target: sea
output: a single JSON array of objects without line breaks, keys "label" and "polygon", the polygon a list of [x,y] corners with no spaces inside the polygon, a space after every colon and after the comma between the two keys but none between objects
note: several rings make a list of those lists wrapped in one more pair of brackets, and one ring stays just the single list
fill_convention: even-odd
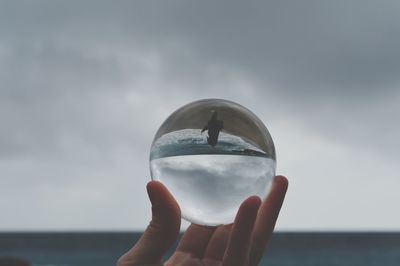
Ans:
[{"label": "sea", "polygon": [[[380,233],[362,232],[276,232],[273,237],[260,265],[277,266],[356,266],[400,266],[400,232],[394,232]],[[50,233],[0,233],[0,256],[15,256],[29,260],[33,266],[105,266],[116,265],[117,259],[131,247],[140,238],[141,232],[103,232],[99,233],[89,232],[70,232],[58,233],[52,232]],[[172,249],[166,256],[171,255]]]}]

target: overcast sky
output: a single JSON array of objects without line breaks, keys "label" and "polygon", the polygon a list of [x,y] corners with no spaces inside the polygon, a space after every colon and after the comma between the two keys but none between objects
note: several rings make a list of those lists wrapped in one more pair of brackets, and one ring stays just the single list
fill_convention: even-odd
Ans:
[{"label": "overcast sky", "polygon": [[267,126],[275,142],[279,173],[289,177],[290,187],[277,226],[278,230],[400,230],[400,213],[396,210],[400,201],[399,137],[400,133],[400,1],[217,1],[50,1],[1,1],[0,6],[0,230],[122,230],[143,229],[149,220],[151,210],[144,187],[150,178],[148,158],[152,139],[158,128],[170,113],[186,103],[203,98],[224,98],[242,104],[254,112]]}]

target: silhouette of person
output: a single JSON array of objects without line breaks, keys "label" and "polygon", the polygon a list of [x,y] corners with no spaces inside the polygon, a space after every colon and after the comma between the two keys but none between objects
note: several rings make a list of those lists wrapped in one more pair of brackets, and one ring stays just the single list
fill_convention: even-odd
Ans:
[{"label": "silhouette of person", "polygon": [[209,120],[207,125],[205,125],[201,132],[202,133],[206,130],[208,130],[208,134],[207,141],[209,145],[214,146],[217,144],[219,133],[223,128],[223,121],[217,119],[218,115],[219,114],[215,111],[214,111],[210,120]]}]

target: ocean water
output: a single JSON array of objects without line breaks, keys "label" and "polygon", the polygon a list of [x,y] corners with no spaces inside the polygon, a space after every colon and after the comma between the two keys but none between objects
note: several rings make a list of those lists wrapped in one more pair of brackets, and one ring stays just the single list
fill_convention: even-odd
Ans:
[{"label": "ocean water", "polygon": [[[275,233],[260,265],[273,266],[400,266],[400,233]],[[30,260],[33,266],[106,266],[115,265],[118,258],[138,240],[140,233],[0,233],[0,255],[14,255]]]},{"label": "ocean water", "polygon": [[191,222],[204,225],[218,225],[232,223],[240,205],[246,198],[252,195],[257,195],[261,198],[265,198],[269,190],[271,182],[275,174],[275,161],[266,157],[243,155],[213,154],[201,154],[199,155],[193,155],[175,156],[153,159],[150,163],[152,178],[162,182],[174,196],[181,208],[183,218]]},{"label": "ocean water", "polygon": [[183,129],[181,130],[174,131],[163,135],[154,141],[151,148],[150,155],[150,160],[164,157],[188,155],[201,154],[219,154],[242,155],[254,154],[253,155],[272,158],[273,155],[268,154],[257,146],[257,145],[249,140],[221,131],[219,135],[217,144],[213,147],[207,143],[207,133],[201,133],[201,129]]}]

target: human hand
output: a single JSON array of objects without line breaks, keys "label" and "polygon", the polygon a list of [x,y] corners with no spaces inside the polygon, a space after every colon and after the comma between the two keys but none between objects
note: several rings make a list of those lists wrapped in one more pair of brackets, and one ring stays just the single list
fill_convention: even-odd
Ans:
[{"label": "human hand", "polygon": [[162,259],[167,250],[173,245],[179,233],[181,218],[181,213],[177,202],[162,183],[155,181],[148,182],[147,189],[152,206],[152,220],[144,233],[132,249],[122,256],[118,261],[118,266],[136,266],[185,265],[212,266],[216,265],[243,266],[249,266],[258,265],[271,236],[288,187],[288,180],[282,176],[275,176],[269,196],[262,202],[258,196],[250,196],[241,204],[233,224],[216,227],[203,226],[191,224],[180,241],[177,248],[171,257],[163,264]]}]

